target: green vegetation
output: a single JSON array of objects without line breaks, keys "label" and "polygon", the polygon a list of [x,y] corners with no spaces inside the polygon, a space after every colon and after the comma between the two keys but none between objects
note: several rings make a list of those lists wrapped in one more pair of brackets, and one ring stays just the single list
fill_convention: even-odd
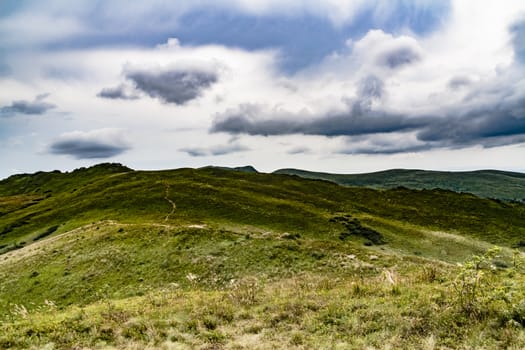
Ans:
[{"label": "green vegetation", "polygon": [[376,189],[337,186],[330,182],[304,179],[292,176],[211,167],[162,171],[135,171],[117,164],[104,164],[68,173],[55,172],[13,176],[0,182],[0,348],[68,349],[72,348],[259,349],[287,348],[394,349],[520,349],[525,347],[525,291],[524,260],[521,252],[525,228],[525,204],[499,202],[444,190]]},{"label": "green vegetation", "polygon": [[305,178],[327,180],[341,185],[350,186],[368,187],[382,189],[396,188],[400,186],[413,189],[432,189],[437,188],[460,192],[471,193],[484,198],[492,198],[507,201],[525,202],[525,174],[492,170],[486,170],[466,172],[450,172],[415,170],[396,169],[372,173],[358,174],[335,174],[312,172],[294,169],[281,169],[274,173],[279,174],[296,175]]}]

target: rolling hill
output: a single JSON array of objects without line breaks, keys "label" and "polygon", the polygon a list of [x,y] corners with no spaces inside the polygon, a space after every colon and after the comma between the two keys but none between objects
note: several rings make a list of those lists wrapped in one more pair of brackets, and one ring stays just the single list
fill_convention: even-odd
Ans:
[{"label": "rolling hill", "polygon": [[274,172],[276,174],[296,175],[304,178],[325,180],[348,186],[368,187],[382,189],[388,189],[402,186],[412,189],[430,189],[439,188],[459,192],[468,192],[484,198],[491,198],[509,201],[518,201],[525,202],[525,174],[521,173],[492,170],[485,170],[465,172],[450,172],[417,170],[395,169],[371,173],[355,174],[336,174],[313,172],[295,169],[281,169]]},{"label": "rolling hill", "polygon": [[[525,247],[525,205],[480,198],[473,195],[438,189],[379,189],[340,186],[335,183],[280,174],[261,174],[249,168],[229,169],[212,167],[158,171],[135,171],[119,164],[104,164],[67,173],[55,172],[15,175],[0,182],[0,348],[181,348],[224,349],[261,348],[409,348],[520,348],[525,346],[525,314],[522,254],[512,249]],[[501,247],[497,255],[490,250],[495,244]]]}]

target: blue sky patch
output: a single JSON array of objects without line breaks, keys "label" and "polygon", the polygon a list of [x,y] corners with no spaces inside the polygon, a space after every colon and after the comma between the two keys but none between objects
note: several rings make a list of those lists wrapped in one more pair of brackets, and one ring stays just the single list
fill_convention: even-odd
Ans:
[{"label": "blue sky patch", "polygon": [[[117,45],[130,45],[153,46],[165,42],[168,37],[176,37],[184,44],[198,45],[215,44],[253,50],[272,48],[280,49],[283,53],[281,68],[288,74],[317,63],[332,52],[342,50],[346,41],[350,38],[356,41],[372,29],[379,29],[394,34],[400,34],[408,30],[422,36],[439,29],[450,13],[450,1],[433,2],[423,5],[401,0],[389,4],[388,9],[379,14],[375,8],[369,7],[356,14],[351,22],[338,26],[325,17],[304,13],[295,15],[283,14],[252,15],[215,7],[210,8],[197,7],[177,18],[170,12],[145,15],[143,19],[147,25],[139,25],[132,22],[126,24],[129,28],[123,28],[112,23],[111,18],[86,15],[82,20],[90,27],[104,29],[102,34],[84,34],[48,44],[48,49],[98,47]],[[162,23],[157,28],[149,23]]]}]

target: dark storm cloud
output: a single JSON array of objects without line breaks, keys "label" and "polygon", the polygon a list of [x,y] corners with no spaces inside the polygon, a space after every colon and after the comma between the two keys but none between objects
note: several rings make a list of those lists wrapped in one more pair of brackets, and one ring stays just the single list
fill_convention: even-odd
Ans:
[{"label": "dark storm cloud", "polygon": [[403,45],[386,51],[380,54],[377,58],[377,63],[383,66],[385,66],[391,69],[396,69],[403,66],[412,64],[421,60],[421,56],[416,49],[408,45]]},{"label": "dark storm cloud", "polygon": [[118,146],[109,144],[105,144],[97,141],[76,140],[71,140],[67,141],[59,141],[52,144],[49,151],[54,154],[70,155],[78,159],[107,158],[115,156],[122,153],[128,149],[128,147]]},{"label": "dark storm cloud", "polygon": [[340,150],[336,153],[345,154],[366,154],[370,155],[391,154],[408,153],[419,152],[429,150],[433,147],[429,144],[413,145],[404,146],[394,143],[388,144],[373,144],[368,146],[364,146],[350,147]]},{"label": "dark storm cloud", "polygon": [[96,95],[99,97],[109,99],[114,99],[133,100],[138,99],[138,95],[131,93],[127,91],[124,85],[119,85],[119,86],[111,88],[104,88]]},{"label": "dark storm cloud", "polygon": [[441,142],[453,147],[480,144],[489,147],[495,145],[510,144],[518,142],[525,136],[525,98],[521,98],[516,101],[508,103],[502,103],[494,106],[480,107],[455,115],[450,115],[444,118],[433,118],[431,123],[417,134],[420,141]]},{"label": "dark storm cloud", "polygon": [[30,101],[22,100],[13,101],[10,105],[6,106],[0,108],[0,116],[4,116],[8,117],[21,114],[24,115],[40,115],[44,114],[49,110],[54,108],[57,106],[43,101],[49,94],[43,94],[37,96],[34,101]]},{"label": "dark storm cloud", "polygon": [[126,78],[132,81],[137,89],[145,93],[153,98],[157,98],[165,103],[172,103],[178,105],[182,105],[201,96],[204,90],[209,88],[218,81],[218,76],[215,72],[193,69],[186,70],[178,69],[172,69],[163,71],[131,70],[126,72]]},{"label": "dark storm cloud", "polygon": [[75,132],[63,134],[49,146],[49,153],[60,155],[68,155],[78,159],[109,158],[123,153],[131,148],[123,139],[121,130],[103,129],[89,132]]},{"label": "dark storm cloud", "polygon": [[[409,116],[378,110],[372,110],[366,102],[366,95],[359,100],[349,104],[347,112],[330,113],[313,117],[273,110],[257,105],[242,105],[237,109],[227,111],[217,117],[212,126],[211,132],[225,132],[236,135],[243,134],[268,136],[294,134],[317,135],[330,137],[337,136],[381,138],[381,135],[401,135],[405,133],[411,133],[417,137],[411,144],[404,145],[402,139],[391,143],[375,143],[363,145],[354,145],[341,152],[346,153],[387,154],[422,151],[437,148],[462,148],[478,145],[485,147],[492,147],[515,144],[525,142],[525,97],[517,98],[483,106],[459,106],[449,111],[437,112],[433,115],[421,115]],[[371,96],[380,96],[372,88]]]},{"label": "dark storm cloud", "polygon": [[351,105],[348,111],[330,114],[312,119],[304,119],[301,115],[285,114],[283,118],[274,118],[258,119],[262,115],[267,115],[272,112],[265,111],[264,107],[256,105],[243,105],[235,110],[230,110],[218,116],[212,127],[211,132],[227,132],[232,134],[271,135],[299,134],[332,136],[355,135],[378,133],[386,133],[414,129],[423,126],[422,121],[417,118],[412,118],[380,111],[373,111],[356,102]]}]

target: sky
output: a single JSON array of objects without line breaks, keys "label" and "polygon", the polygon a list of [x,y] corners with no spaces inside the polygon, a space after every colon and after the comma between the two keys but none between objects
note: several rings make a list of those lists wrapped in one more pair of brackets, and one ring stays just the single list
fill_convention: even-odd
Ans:
[{"label": "sky", "polygon": [[0,179],[13,174],[55,170],[67,171],[104,162],[119,162],[135,169],[171,169],[185,167],[251,165],[266,173],[283,167],[342,173],[360,173],[395,168],[459,171],[463,170],[494,169],[525,172],[525,2],[521,0],[204,0],[146,1],[102,0],[1,0],[0,11]]}]

